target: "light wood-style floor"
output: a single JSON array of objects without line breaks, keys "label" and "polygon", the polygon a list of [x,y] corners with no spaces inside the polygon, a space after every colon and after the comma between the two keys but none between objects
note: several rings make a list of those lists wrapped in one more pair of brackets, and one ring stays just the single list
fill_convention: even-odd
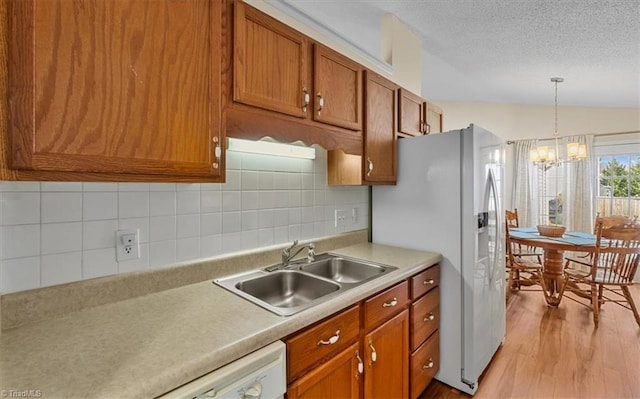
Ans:
[{"label": "light wood-style floor", "polygon": [[[548,307],[542,297],[542,292],[517,292],[510,299],[507,309],[506,339],[482,377],[475,398],[640,398],[640,328],[636,323],[631,312],[613,303],[606,303],[602,309],[599,328],[594,330],[591,310],[565,297],[558,308]],[[470,398],[470,396],[434,380],[419,398]],[[640,304],[640,284],[631,288],[636,304]]]}]

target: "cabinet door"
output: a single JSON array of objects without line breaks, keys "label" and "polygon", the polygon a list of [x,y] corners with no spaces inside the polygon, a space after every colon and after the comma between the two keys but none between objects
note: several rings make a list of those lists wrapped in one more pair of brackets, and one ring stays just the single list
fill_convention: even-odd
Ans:
[{"label": "cabinet door", "polygon": [[287,396],[290,399],[310,399],[315,398],[322,399],[327,398],[358,399],[360,390],[360,375],[358,370],[359,356],[357,342],[339,354],[312,371],[302,377],[288,387]]},{"label": "cabinet door", "polygon": [[375,398],[407,398],[409,394],[408,384],[409,360],[408,354],[409,346],[409,321],[408,313],[406,309],[399,314],[363,337],[366,357],[364,397],[368,399]]},{"label": "cabinet door", "polygon": [[404,89],[400,88],[398,92],[399,101],[398,106],[399,119],[398,120],[398,128],[399,132],[407,135],[416,136],[424,134],[426,129],[424,111],[425,113],[425,101],[420,97]]},{"label": "cabinet door", "polygon": [[313,116],[314,120],[353,130],[362,130],[361,116],[362,100],[362,69],[360,65],[344,56],[319,44],[314,44],[314,51],[314,111]]},{"label": "cabinet door", "polygon": [[153,0],[82,0],[16,0],[12,3],[10,51],[11,168],[28,170],[221,177],[222,160],[216,157],[216,145],[222,142],[220,123],[220,87],[221,3],[216,0],[158,2]]},{"label": "cabinet door", "polygon": [[443,130],[443,114],[442,109],[434,104],[426,102],[426,106],[427,124],[427,129],[426,133],[441,133]]},{"label": "cabinet door", "polygon": [[363,181],[373,184],[394,184],[396,180],[396,144],[397,92],[398,86],[383,77],[369,71],[365,71],[365,105],[363,167]]},{"label": "cabinet door", "polygon": [[240,1],[236,1],[234,10],[235,14],[233,63],[234,69],[234,86],[233,97],[234,101],[302,118],[306,116],[307,104],[311,94],[307,89],[306,84],[308,70],[307,59],[307,40],[303,35]]}]

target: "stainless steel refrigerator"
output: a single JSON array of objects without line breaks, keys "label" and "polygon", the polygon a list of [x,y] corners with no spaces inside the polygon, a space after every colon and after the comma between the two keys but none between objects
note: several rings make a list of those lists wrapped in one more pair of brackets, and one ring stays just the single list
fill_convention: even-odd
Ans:
[{"label": "stainless steel refrigerator", "polygon": [[499,137],[475,125],[471,125],[467,128],[443,133],[398,140],[397,186],[377,186],[372,189],[372,242],[442,253],[440,291],[440,369],[434,378],[472,395],[477,390],[479,377],[504,339],[505,323],[504,219],[502,210],[504,149],[503,142]]}]

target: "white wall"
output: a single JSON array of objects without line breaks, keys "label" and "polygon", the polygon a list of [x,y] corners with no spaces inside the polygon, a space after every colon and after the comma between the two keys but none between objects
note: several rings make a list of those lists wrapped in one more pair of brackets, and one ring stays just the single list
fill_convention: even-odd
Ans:
[{"label": "white wall", "polygon": [[[339,233],[333,222],[336,209],[357,209],[358,220],[343,231],[351,231],[368,228],[368,187],[327,187],[326,182],[326,152],[318,147],[316,160],[309,160],[227,152],[227,184],[187,184],[0,182],[0,292],[7,293],[126,272],[164,267],[180,262],[194,260],[237,251],[287,243],[297,239],[311,239]],[[140,228],[141,256],[140,260],[117,263],[115,255],[115,230]]]},{"label": "white wall", "polygon": [[[443,108],[444,116],[444,131],[463,128],[473,123],[493,132],[506,140],[535,139],[552,138],[554,133],[554,105],[504,104],[490,103],[452,102],[435,102]],[[640,109],[624,108],[606,108],[563,106],[558,106],[558,131],[560,136],[587,134],[597,134],[640,131]],[[507,146],[505,174],[505,207],[510,207],[511,193],[513,182],[513,169],[509,167],[514,162],[513,146]]]}]

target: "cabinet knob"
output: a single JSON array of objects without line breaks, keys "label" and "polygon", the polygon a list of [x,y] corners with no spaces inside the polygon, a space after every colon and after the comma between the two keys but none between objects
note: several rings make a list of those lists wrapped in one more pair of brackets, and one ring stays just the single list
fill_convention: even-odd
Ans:
[{"label": "cabinet knob", "polygon": [[429,313],[428,315],[424,317],[423,321],[425,322],[429,321],[433,321],[435,319],[435,315],[433,313]]},{"label": "cabinet knob", "polygon": [[303,104],[302,109],[304,113],[306,113],[309,105],[310,103],[310,95],[306,87],[304,88],[303,89]]},{"label": "cabinet knob", "polygon": [[248,386],[243,395],[243,399],[259,399],[261,396],[263,390],[263,386],[262,385],[259,381],[255,381],[255,382]]},{"label": "cabinet knob", "polygon": [[396,297],[394,297],[390,302],[386,302],[381,306],[386,307],[394,307],[396,306],[398,302]]},{"label": "cabinet knob", "polygon": [[336,335],[331,336],[328,340],[322,340],[318,341],[317,346],[324,345],[330,345],[334,344],[339,341],[340,335],[340,330],[337,330],[335,334]]},{"label": "cabinet knob", "polygon": [[426,125],[425,133],[428,134],[430,133],[430,124],[426,123],[425,125]]},{"label": "cabinet knob", "polygon": [[436,282],[432,279],[427,280],[423,281],[423,285],[432,285]]},{"label": "cabinet knob", "polygon": [[318,103],[318,109],[317,111],[319,115],[323,109],[324,105],[324,99],[321,93],[319,92],[317,93]]},{"label": "cabinet knob", "polygon": [[214,154],[215,160],[215,161],[212,165],[213,169],[218,169],[220,165],[220,161],[222,153],[220,145],[220,141],[218,137],[217,136],[212,139],[215,144]]},{"label": "cabinet knob", "polygon": [[430,358],[427,364],[423,365],[422,369],[429,369],[434,367],[434,363],[432,358]]},{"label": "cabinet knob", "polygon": [[372,173],[374,169],[374,164],[370,157],[367,157],[368,168],[367,177],[371,176]]}]

